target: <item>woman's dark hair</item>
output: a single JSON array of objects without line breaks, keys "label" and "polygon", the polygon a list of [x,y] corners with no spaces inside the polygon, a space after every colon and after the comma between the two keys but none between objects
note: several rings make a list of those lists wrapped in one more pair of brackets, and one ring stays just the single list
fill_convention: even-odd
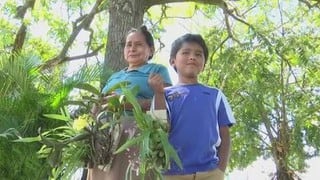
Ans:
[{"label": "woman's dark hair", "polygon": [[[128,32],[126,36],[127,37],[130,33],[137,32],[141,32],[145,38],[146,42],[150,48],[154,48],[154,40],[152,34],[150,33],[145,25],[140,26],[137,30],[136,28],[131,28]],[[149,61],[153,56],[153,54],[151,54],[148,58]]]},{"label": "woman's dark hair", "polygon": [[205,64],[208,58],[208,48],[204,40],[201,35],[197,34],[192,34],[188,33],[180,37],[173,42],[171,46],[170,57],[170,62],[171,60],[171,59],[175,58],[177,53],[181,48],[183,44],[184,43],[188,42],[189,43],[196,43],[200,45],[202,47],[205,59]]}]

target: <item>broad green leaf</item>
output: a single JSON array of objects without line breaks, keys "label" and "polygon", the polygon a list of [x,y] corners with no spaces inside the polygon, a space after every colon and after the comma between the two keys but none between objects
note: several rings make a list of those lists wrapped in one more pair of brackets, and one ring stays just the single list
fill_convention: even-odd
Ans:
[{"label": "broad green leaf", "polygon": [[113,153],[116,154],[117,154],[121,152],[134,145],[138,145],[142,142],[143,138],[143,136],[139,136],[128,140]]},{"label": "broad green leaf", "polygon": [[102,130],[108,128],[112,125],[110,122],[107,122],[103,124],[99,129],[100,130]]},{"label": "broad green leaf", "polygon": [[38,137],[30,137],[20,138],[12,141],[15,142],[23,142],[27,143],[34,142],[39,142],[41,140],[40,136],[36,136]]},{"label": "broad green leaf", "polygon": [[51,119],[65,121],[70,121],[70,118],[63,115],[57,114],[44,114],[43,116],[48,118]]},{"label": "broad green leaf", "polygon": [[166,161],[167,168],[170,162],[171,157],[181,169],[183,168],[182,165],[182,163],[178,155],[175,150],[169,142],[168,140],[168,136],[162,131],[158,131],[159,134],[161,139],[161,143],[163,144],[164,148],[165,155]]},{"label": "broad green leaf", "polygon": [[55,148],[54,151],[51,152],[47,159],[48,159],[49,164],[53,167],[57,167],[61,162],[62,153],[62,149],[60,148]]},{"label": "broad green leaf", "polygon": [[131,83],[128,81],[124,81],[120,82],[111,87],[108,92],[105,92],[105,94],[108,94],[113,92],[118,89],[121,89],[122,87],[126,87]]},{"label": "broad green leaf", "polygon": [[96,95],[100,95],[100,91],[93,86],[88,83],[80,83],[76,85],[75,88],[79,88],[80,89],[85,90],[92,93]]},{"label": "broad green leaf", "polygon": [[140,146],[140,154],[142,155],[141,158],[144,159],[146,154],[149,153],[150,149],[149,150],[150,137],[151,131],[150,130],[146,130],[140,133],[143,133],[141,134],[142,138],[143,138],[141,143]]}]

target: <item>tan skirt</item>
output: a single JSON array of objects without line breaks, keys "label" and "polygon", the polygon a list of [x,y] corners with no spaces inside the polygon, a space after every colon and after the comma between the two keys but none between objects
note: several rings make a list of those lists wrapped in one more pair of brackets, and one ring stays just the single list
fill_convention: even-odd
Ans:
[{"label": "tan skirt", "polygon": [[[111,164],[111,166],[109,170],[104,171],[98,168],[92,168],[88,169],[87,180],[125,180],[126,178],[126,173],[130,170],[129,174],[131,174],[131,178],[129,177],[128,176],[128,180],[139,180],[143,179],[138,175],[137,164],[139,152],[138,154],[138,148],[134,147],[132,147],[116,155],[115,156]],[[136,127],[134,118],[131,116],[127,116],[129,117],[124,117],[122,125],[122,131],[120,140],[119,147],[126,142],[127,139],[133,136],[136,132]],[[145,176],[145,180],[153,180],[156,178],[153,178],[150,174]],[[127,168],[131,165],[131,170]]]}]

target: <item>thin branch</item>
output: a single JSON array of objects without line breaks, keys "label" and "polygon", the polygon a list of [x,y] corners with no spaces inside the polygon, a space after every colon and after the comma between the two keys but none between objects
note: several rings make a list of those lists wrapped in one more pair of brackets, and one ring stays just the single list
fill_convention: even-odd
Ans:
[{"label": "thin branch", "polygon": [[225,21],[228,34],[228,38],[229,37],[239,44],[239,45],[243,45],[242,44],[239,40],[234,37],[232,32],[228,16],[228,12],[227,14],[228,11],[225,9],[223,9],[223,10],[225,17]]},{"label": "thin branch", "polygon": [[248,12],[257,7],[257,6],[259,2],[258,0],[255,4],[243,12],[240,16],[245,16]]},{"label": "thin branch", "polygon": [[304,4],[310,9],[315,7],[319,8],[320,2],[320,0],[313,0],[316,2],[313,4],[311,4],[310,1],[306,0],[300,0],[298,1]]},{"label": "thin branch", "polygon": [[88,58],[94,56],[96,56],[97,55],[99,50],[100,50],[104,47],[104,43],[103,45],[100,45],[99,47],[92,51],[92,52],[81,55],[76,56],[68,57],[65,58],[65,61],[71,61],[75,60]]},{"label": "thin branch", "polygon": [[146,0],[147,4],[147,7],[150,7],[154,5],[166,4],[167,3],[184,2],[193,2],[205,4],[209,4],[213,5],[224,6],[225,4],[224,0],[151,0],[153,1],[149,0]]},{"label": "thin branch", "polygon": [[256,33],[264,42],[268,44],[269,47],[272,47],[272,44],[271,43],[265,36],[255,29],[255,27],[239,17],[238,17],[235,15],[227,11],[229,15],[235,19],[236,20],[246,25],[255,32],[256,32]]},{"label": "thin branch", "polygon": [[104,0],[97,0],[94,6],[91,10],[90,13],[80,17],[74,22],[72,27],[73,27],[71,35],[70,34],[69,38],[60,52],[57,56],[45,62],[41,67],[42,70],[47,68],[51,68],[55,65],[63,63],[64,61],[68,61],[69,58],[66,57],[67,52],[82,29],[89,29],[91,23],[95,15],[103,11],[102,10],[100,7]]},{"label": "thin branch", "polygon": [[[90,49],[93,39],[94,30],[92,28],[89,28],[85,30],[88,31],[90,33],[89,38],[89,39],[86,52],[88,54],[90,50]],[[87,58],[85,58],[86,64],[87,62]]]},{"label": "thin branch", "polygon": [[[270,122],[267,114],[263,105],[261,104],[256,104],[258,105],[258,109],[262,118],[262,121],[266,129],[268,137],[271,142],[275,139],[274,134],[278,133],[277,132]],[[257,102],[259,102],[258,100]]]},{"label": "thin branch", "polygon": [[282,36],[285,36],[284,24],[282,11],[280,1],[279,0],[277,1],[279,13],[281,25],[281,32]]},{"label": "thin branch", "polygon": [[[231,37],[227,37],[221,42],[220,43],[217,47],[217,48],[214,49],[211,54],[212,54],[212,56],[220,49],[222,48],[223,44],[225,44],[225,42]],[[211,58],[212,60],[212,57]]]},{"label": "thin branch", "polygon": [[[161,6],[161,14],[159,20],[154,23],[153,24],[152,20],[147,20],[152,26],[153,27],[157,28],[159,23],[160,25],[162,21],[162,20],[166,18],[167,18],[166,11],[168,7],[168,6],[164,4],[164,5]],[[161,40],[161,38],[156,38],[156,39],[159,43],[160,46],[158,50],[155,51],[155,53],[160,52],[165,46],[165,45]],[[149,11],[148,13],[147,11],[148,15],[150,15]]]},{"label": "thin branch", "polygon": [[168,6],[166,5],[162,5],[161,8],[161,15],[159,21],[160,25],[162,21],[166,16],[167,18],[166,12],[168,8]]},{"label": "thin branch", "polygon": [[[210,59],[209,63],[210,61],[209,67],[213,67],[213,62],[214,64],[213,58],[216,52],[221,48],[222,48],[223,44],[230,38],[228,37],[226,38],[221,42],[220,43],[212,52],[213,53],[209,53],[211,54],[209,58]],[[208,82],[210,78],[210,76],[207,76],[206,82]],[[213,69],[214,68],[209,68],[209,70]]]},{"label": "thin branch", "polygon": [[[46,62],[46,63],[39,66],[40,69],[43,70],[50,68],[51,68],[62,63],[68,62],[70,61],[83,59],[91,57],[97,55],[99,50],[101,50],[104,46],[104,44],[103,44],[99,46],[99,47],[92,51],[92,52],[81,55],[75,56],[70,57],[66,56],[62,59],[52,59]],[[56,58],[58,58],[57,56]],[[46,67],[43,67],[44,66]]]},{"label": "thin branch", "polygon": [[[259,140],[269,148],[271,147],[271,144],[265,140],[266,139],[261,137],[261,136],[255,136],[259,139],[261,139]],[[264,134],[267,135],[265,132],[259,131],[259,132]]]}]

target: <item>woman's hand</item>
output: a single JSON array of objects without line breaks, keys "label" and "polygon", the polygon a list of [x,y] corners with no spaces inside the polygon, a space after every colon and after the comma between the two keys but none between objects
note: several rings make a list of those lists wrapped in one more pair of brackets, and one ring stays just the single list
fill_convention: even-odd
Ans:
[{"label": "woman's hand", "polygon": [[162,109],[162,110],[166,109],[166,105],[164,91],[164,87],[165,87],[163,79],[159,74],[151,74],[148,79],[148,82],[151,88],[153,89],[154,93],[154,98],[153,96],[154,101],[154,105],[152,108],[156,110],[158,110]]},{"label": "woman's hand", "polygon": [[148,80],[149,85],[153,90],[155,94],[159,93],[163,93],[164,91],[164,83],[163,79],[160,74],[150,74]]}]

